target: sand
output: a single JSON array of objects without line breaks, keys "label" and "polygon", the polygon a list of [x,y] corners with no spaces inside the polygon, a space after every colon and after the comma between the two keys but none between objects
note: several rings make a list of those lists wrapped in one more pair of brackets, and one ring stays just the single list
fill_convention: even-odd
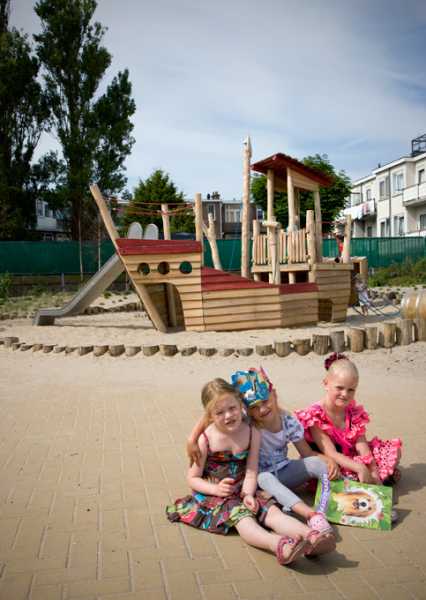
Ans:
[{"label": "sand", "polygon": [[[402,480],[395,496],[400,522],[388,533],[339,526],[337,551],[319,560],[302,560],[290,570],[279,566],[272,555],[246,546],[237,536],[214,536],[165,520],[164,505],[187,492],[184,440],[201,412],[200,389],[205,382],[216,376],[228,378],[232,370],[263,364],[278,389],[281,404],[290,410],[303,407],[322,397],[323,358],[317,354],[261,357],[173,356],[98,357],[14,351],[0,346],[0,598],[15,600],[19,598],[100,600],[152,598],[156,600],[211,599],[332,598],[424,598],[424,575],[426,564],[425,488],[426,422],[426,343],[420,342],[407,346],[363,352],[352,356],[361,372],[357,398],[371,414],[370,435],[403,438]],[[315,330],[342,329],[342,325],[327,325],[299,330],[271,330],[216,334],[179,333],[165,336],[156,332],[136,313],[80,317],[62,321],[55,327],[35,328],[26,320],[0,322],[0,336],[17,335],[24,341],[49,341],[62,344],[105,343],[141,344],[163,341],[180,344],[240,346],[309,334]],[[363,322],[352,315],[344,327]]]}]

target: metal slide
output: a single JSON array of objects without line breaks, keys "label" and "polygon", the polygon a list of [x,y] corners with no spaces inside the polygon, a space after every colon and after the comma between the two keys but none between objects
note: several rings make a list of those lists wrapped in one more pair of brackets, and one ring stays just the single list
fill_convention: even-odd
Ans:
[{"label": "metal slide", "polygon": [[34,317],[33,324],[41,326],[46,325],[53,325],[56,318],[73,316],[82,313],[105,289],[109,287],[124,270],[124,265],[116,252],[110,258],[95,275],[90,278],[90,279],[66,305],[60,308],[50,308],[40,309]]}]

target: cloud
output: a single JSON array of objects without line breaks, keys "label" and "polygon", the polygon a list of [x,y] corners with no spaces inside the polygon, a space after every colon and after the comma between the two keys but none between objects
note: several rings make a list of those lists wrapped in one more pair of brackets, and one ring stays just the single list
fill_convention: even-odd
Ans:
[{"label": "cloud", "polygon": [[[164,168],[187,195],[219,189],[223,197],[240,197],[242,185],[242,142],[249,132],[252,137],[255,161],[280,150],[300,158],[308,154],[327,153],[335,166],[356,177],[369,173],[380,162],[386,162],[409,152],[411,138],[426,130],[426,86],[423,63],[426,49],[426,4],[420,0],[402,4],[397,0],[360,1],[353,3],[346,0],[266,0],[261,4],[252,0],[217,0],[214,4],[192,0],[158,0],[154,3],[131,0],[101,0],[95,18],[108,27],[104,43],[114,56],[109,77],[128,66],[137,108],[134,119],[136,144],[126,163],[130,182],[147,177],[154,168]],[[37,24],[31,12],[31,2],[16,2],[14,19],[26,30],[33,31]]]}]

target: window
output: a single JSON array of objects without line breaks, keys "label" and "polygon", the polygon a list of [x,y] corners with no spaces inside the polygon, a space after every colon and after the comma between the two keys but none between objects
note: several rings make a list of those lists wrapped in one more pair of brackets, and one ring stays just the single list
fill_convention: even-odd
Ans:
[{"label": "window", "polygon": [[380,237],[389,237],[390,233],[390,222],[388,217],[386,220],[380,222]]},{"label": "window", "polygon": [[212,214],[215,221],[216,217],[216,208],[214,204],[208,204],[207,206],[207,210],[208,214]]},{"label": "window", "polygon": [[264,212],[261,208],[257,208],[256,211],[256,219],[259,220],[264,220]]},{"label": "window", "polygon": [[366,199],[367,201],[371,200],[371,189],[367,189],[366,192]]},{"label": "window", "polygon": [[421,214],[419,220],[419,226],[420,230],[425,230],[426,228],[426,214]]},{"label": "window", "polygon": [[383,200],[389,196],[389,176],[386,177],[386,178],[379,182],[379,194],[380,200]]},{"label": "window", "polygon": [[239,207],[225,206],[225,222],[230,223],[240,223],[241,221],[241,208]]},{"label": "window", "polygon": [[43,201],[39,200],[36,200],[36,212],[37,216],[44,216],[44,210]]},{"label": "window", "polygon": [[404,216],[395,216],[394,219],[394,226],[393,224],[394,230],[394,235],[397,236],[403,236],[404,234]]},{"label": "window", "polygon": [[424,183],[426,179],[425,174],[425,169],[420,169],[418,172],[418,184]]},{"label": "window", "polygon": [[404,186],[403,176],[403,172],[398,172],[400,173],[394,173],[393,175],[393,179],[392,183],[393,191],[394,193],[398,193],[402,191]]},{"label": "window", "polygon": [[370,238],[372,237],[373,231],[373,227],[371,226],[367,226],[367,237]]},{"label": "window", "polygon": [[351,205],[354,206],[359,205],[361,202],[361,193],[357,192],[353,192],[351,195]]}]

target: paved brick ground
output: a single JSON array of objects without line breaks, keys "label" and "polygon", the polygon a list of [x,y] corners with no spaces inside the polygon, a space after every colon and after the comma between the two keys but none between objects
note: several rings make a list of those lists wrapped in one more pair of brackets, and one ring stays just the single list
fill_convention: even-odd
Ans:
[{"label": "paved brick ground", "polygon": [[[205,360],[134,359],[129,372],[129,360],[25,355],[0,349],[0,600],[135,600],[190,599],[217,600],[298,598],[305,600],[426,598],[425,439],[425,372],[413,370],[408,387],[402,376],[403,370],[390,374],[380,390],[371,389],[370,398],[380,434],[400,434],[405,438],[404,479],[400,487],[398,507],[401,521],[390,533],[339,527],[338,552],[318,560],[301,560],[293,569],[280,567],[271,555],[245,546],[237,536],[218,537],[166,522],[163,508],[173,498],[186,492],[183,446],[185,436],[198,412],[198,384],[191,390],[191,377],[200,370],[200,382],[242,366],[242,362],[223,359],[220,373],[213,373]],[[272,359],[262,361],[284,385],[293,365]],[[320,359],[307,362],[315,372],[309,392],[319,385]],[[364,358],[366,370],[374,359]]]}]

